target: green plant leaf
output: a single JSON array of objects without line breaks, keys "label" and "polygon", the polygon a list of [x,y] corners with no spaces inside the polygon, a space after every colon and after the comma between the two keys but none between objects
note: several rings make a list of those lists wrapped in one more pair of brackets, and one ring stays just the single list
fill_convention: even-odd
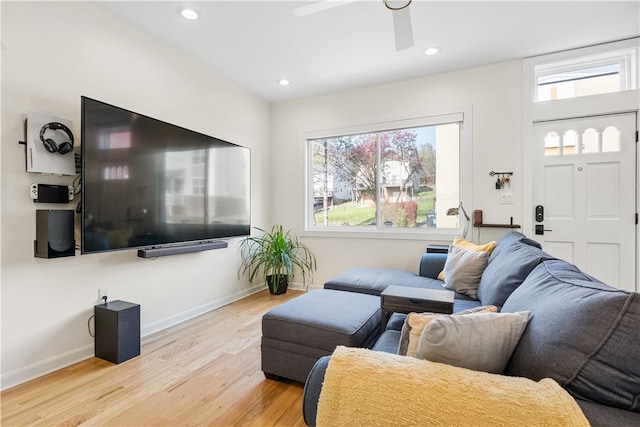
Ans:
[{"label": "green plant leaf", "polygon": [[[263,234],[259,236],[250,236],[240,241],[241,263],[239,269],[240,274],[247,275],[250,283],[259,277],[265,284],[268,276],[288,276],[291,282],[297,269],[302,274],[303,282],[306,288],[307,277],[311,278],[317,267],[317,261],[310,249],[300,242],[296,235],[289,230],[284,233],[282,225],[274,225],[270,231],[266,231],[257,227],[253,227]],[[279,282],[279,278],[276,282],[276,289]]]}]

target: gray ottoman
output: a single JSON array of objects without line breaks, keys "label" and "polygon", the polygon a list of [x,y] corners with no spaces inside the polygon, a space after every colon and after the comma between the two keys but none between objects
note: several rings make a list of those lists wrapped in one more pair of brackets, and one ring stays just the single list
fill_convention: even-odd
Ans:
[{"label": "gray ottoman", "polygon": [[311,369],[317,360],[323,356],[332,354],[337,345],[353,347],[371,348],[381,333],[380,326],[381,317],[380,300],[378,296],[322,289],[308,292],[269,311],[262,317],[262,337],[261,344],[262,370],[267,378],[275,379],[283,377],[304,383]]}]

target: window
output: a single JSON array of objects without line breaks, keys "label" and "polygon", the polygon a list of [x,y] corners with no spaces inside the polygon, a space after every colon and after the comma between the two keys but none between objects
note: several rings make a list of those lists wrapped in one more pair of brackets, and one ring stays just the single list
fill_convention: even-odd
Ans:
[{"label": "window", "polygon": [[567,131],[562,136],[554,131],[550,131],[545,137],[544,156],[560,156],[576,154],[588,154],[612,152],[617,152],[621,151],[620,130],[614,126],[608,126],[602,130],[591,127],[585,130],[581,133],[572,129]]},{"label": "window", "polygon": [[463,225],[458,214],[452,215],[452,208],[458,207],[461,199],[461,152],[464,114],[460,113],[398,122],[390,122],[360,128],[355,132],[343,131],[331,136],[307,138],[309,190],[307,224],[307,230],[318,231],[393,233],[412,233],[424,237],[425,233],[459,232]]},{"label": "window", "polygon": [[568,60],[539,65],[535,66],[536,91],[536,101],[546,101],[615,92],[634,89],[637,84],[635,75],[636,63],[636,49],[626,49],[576,58]]},{"label": "window", "polygon": [[195,195],[201,195],[205,194],[205,181],[204,177],[194,177],[196,176],[192,177],[192,194]]}]

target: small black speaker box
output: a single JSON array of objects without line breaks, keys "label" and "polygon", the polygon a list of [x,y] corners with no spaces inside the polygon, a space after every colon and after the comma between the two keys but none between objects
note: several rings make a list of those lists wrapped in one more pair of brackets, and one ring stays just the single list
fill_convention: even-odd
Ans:
[{"label": "small black speaker box", "polygon": [[36,210],[36,239],[34,242],[34,253],[35,257],[46,258],[54,258],[70,256],[75,256],[74,223],[74,210]]},{"label": "small black speaker box", "polygon": [[140,354],[140,305],[124,301],[117,300],[107,303],[94,306],[95,322],[95,356],[117,364],[137,356]]}]

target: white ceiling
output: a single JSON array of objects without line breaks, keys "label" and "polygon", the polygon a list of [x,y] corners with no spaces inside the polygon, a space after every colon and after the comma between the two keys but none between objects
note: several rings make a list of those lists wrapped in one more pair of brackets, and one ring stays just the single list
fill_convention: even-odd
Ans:
[{"label": "white ceiling", "polygon": [[[274,102],[493,63],[633,37],[640,35],[640,1],[441,1],[413,0],[410,6],[415,42],[413,48],[395,52],[391,13],[380,0],[342,1],[343,5],[303,17],[294,16],[292,8],[314,2],[304,1],[184,1],[104,1],[96,2],[107,10],[200,61],[266,100]],[[201,15],[197,21],[187,21],[176,12],[182,6],[192,6]],[[438,55],[430,57],[423,55],[425,48],[437,44],[442,50]],[[279,78],[291,79],[292,85],[285,87],[276,84]]]}]

